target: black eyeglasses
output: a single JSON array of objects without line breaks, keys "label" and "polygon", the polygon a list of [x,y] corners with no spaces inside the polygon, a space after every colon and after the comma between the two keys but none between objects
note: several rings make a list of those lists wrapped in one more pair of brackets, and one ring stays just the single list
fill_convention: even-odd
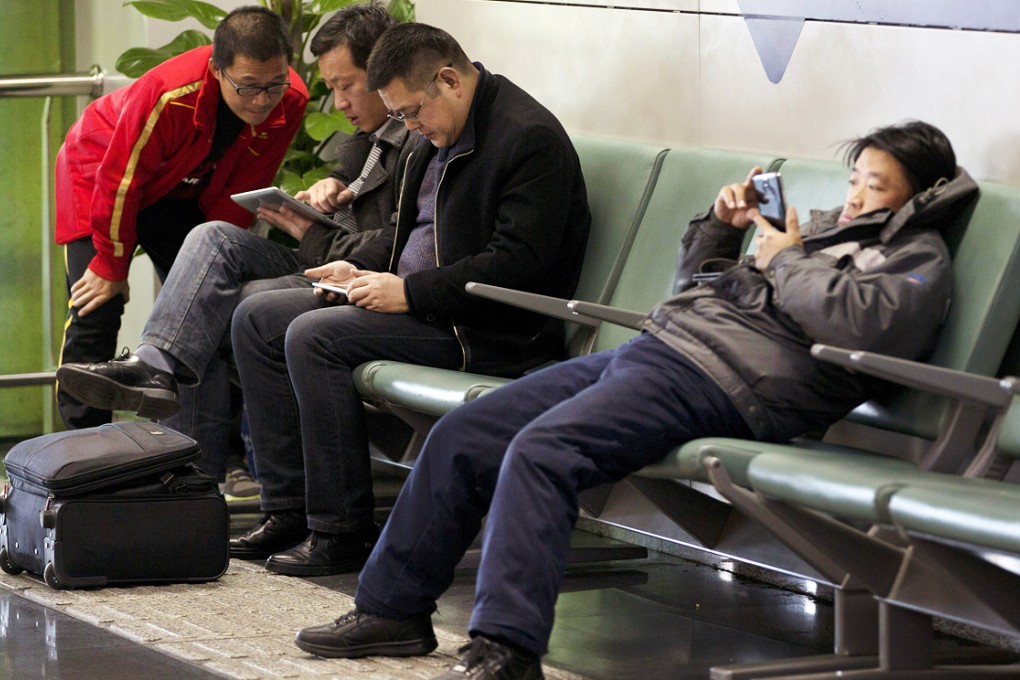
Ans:
[{"label": "black eyeglasses", "polygon": [[234,88],[237,94],[242,97],[249,98],[257,97],[260,93],[265,92],[271,97],[280,95],[288,89],[290,85],[289,81],[271,84],[266,86],[244,85],[242,86],[233,81],[223,68],[221,71],[228,81]]},{"label": "black eyeglasses", "polygon": [[452,67],[452,63],[444,67],[439,69],[433,77],[428,87],[425,92],[425,96],[413,111],[408,113],[392,112],[388,112],[387,115],[389,118],[399,122],[404,122],[408,120],[414,121],[418,121],[419,114],[421,109],[428,98],[431,90],[443,68],[448,68]]}]

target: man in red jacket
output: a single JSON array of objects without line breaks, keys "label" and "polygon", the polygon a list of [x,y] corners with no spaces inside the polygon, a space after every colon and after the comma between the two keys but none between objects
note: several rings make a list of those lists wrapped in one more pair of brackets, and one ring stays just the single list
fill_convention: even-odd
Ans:
[{"label": "man in red jacket", "polygon": [[[186,235],[196,225],[213,219],[250,226],[254,216],[229,198],[233,193],[269,186],[302,120],[308,96],[301,78],[289,66],[292,48],[287,28],[279,15],[260,7],[242,7],[228,14],[214,32],[213,45],[193,49],[150,70],[129,87],[111,93],[90,104],[68,134],[56,160],[56,243],[64,245],[69,306],[61,363],[106,361],[114,357],[122,312],[129,295],[127,274],[136,245],[144,248],[161,279],[166,276]],[[110,412],[89,408],[58,389],[59,410],[67,427],[94,426],[110,420]]]}]

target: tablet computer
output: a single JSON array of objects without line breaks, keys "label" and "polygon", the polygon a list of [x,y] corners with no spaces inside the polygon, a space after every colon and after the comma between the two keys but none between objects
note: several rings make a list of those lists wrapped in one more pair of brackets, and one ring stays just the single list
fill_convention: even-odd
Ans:
[{"label": "tablet computer", "polygon": [[304,217],[327,226],[336,226],[330,216],[319,212],[310,206],[296,199],[277,187],[270,187],[231,195],[232,200],[254,213],[260,205],[285,205]]}]

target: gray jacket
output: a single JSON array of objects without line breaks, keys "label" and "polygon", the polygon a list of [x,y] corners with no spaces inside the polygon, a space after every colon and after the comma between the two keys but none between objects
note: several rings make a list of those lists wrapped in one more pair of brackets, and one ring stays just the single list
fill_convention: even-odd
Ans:
[{"label": "gray jacket", "polygon": [[[419,136],[416,132],[411,135],[404,125],[395,121],[388,121],[387,125],[379,130],[383,151],[379,160],[367,177],[353,205],[358,231],[353,234],[316,223],[307,230],[298,247],[298,255],[306,266],[312,267],[345,258],[366,241],[378,236],[395,218],[403,167]],[[329,175],[348,185],[360,175],[373,143],[370,135],[359,131],[339,146],[336,169]]]},{"label": "gray jacket", "polygon": [[961,169],[951,182],[917,195],[899,211],[879,210],[841,226],[837,222],[841,209],[813,213],[810,222],[801,226],[804,247],[790,247],[777,253],[765,273],[757,271],[748,258],[726,269],[716,280],[695,287],[691,276],[717,258],[737,258],[745,233],[719,220],[711,211],[694,219],[684,236],[678,271],[679,294],[655,307],[643,327],[697,364],[728,394],[758,439],[783,440],[805,433],[820,433],[860,403],[874,396],[881,383],[813,358],[809,349],[814,342],[914,359],[921,358],[931,350],[952,297],[951,257],[939,233],[977,193],[976,183]]}]

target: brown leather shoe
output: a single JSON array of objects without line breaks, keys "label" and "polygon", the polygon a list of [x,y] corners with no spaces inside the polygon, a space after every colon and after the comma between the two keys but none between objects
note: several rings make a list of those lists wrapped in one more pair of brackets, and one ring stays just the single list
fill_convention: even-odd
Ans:
[{"label": "brown leather shoe", "polygon": [[231,558],[248,559],[264,559],[275,553],[292,547],[298,544],[309,535],[305,514],[300,511],[267,512],[255,527],[239,537],[230,539],[229,550]]}]

